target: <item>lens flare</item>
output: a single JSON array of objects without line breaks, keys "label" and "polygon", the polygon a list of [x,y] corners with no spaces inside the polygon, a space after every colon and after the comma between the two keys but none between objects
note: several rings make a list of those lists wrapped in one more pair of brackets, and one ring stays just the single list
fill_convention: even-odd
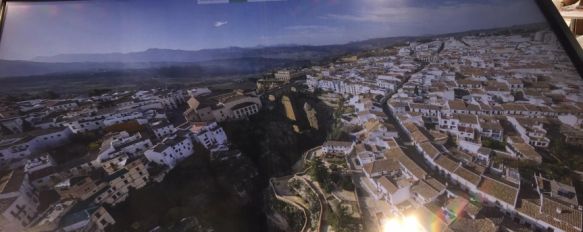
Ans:
[{"label": "lens flare", "polygon": [[387,219],[383,220],[382,231],[385,232],[424,232],[424,231],[416,216],[410,215],[404,217]]}]

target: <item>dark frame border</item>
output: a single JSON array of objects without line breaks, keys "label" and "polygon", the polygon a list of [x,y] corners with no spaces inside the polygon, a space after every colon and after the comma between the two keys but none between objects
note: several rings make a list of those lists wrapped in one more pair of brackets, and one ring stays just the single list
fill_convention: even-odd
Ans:
[{"label": "dark frame border", "polygon": [[[538,7],[546,19],[547,22],[561,44],[577,70],[581,78],[583,78],[583,50],[572,33],[565,23],[558,10],[550,0],[535,0]],[[0,43],[1,41],[6,14],[6,4],[8,1],[17,2],[28,2],[71,1],[80,1],[78,0],[8,0],[0,0]]]},{"label": "dark frame border", "polygon": [[0,0],[0,43],[2,39],[2,35],[4,24],[4,20],[6,13],[6,0]]},{"label": "dark frame border", "polygon": [[577,70],[581,78],[583,78],[583,50],[570,30],[564,22],[564,20],[560,14],[558,10],[550,0],[536,0],[537,5],[538,3],[539,8],[545,17],[547,22],[561,44]]}]

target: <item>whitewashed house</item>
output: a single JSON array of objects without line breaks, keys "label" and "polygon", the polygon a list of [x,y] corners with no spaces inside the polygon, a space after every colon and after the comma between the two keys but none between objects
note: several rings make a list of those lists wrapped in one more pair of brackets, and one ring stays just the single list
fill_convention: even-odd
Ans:
[{"label": "whitewashed house", "polygon": [[322,146],[321,150],[325,153],[334,153],[347,155],[351,153],[355,145],[355,143],[354,142],[340,141],[326,141]]},{"label": "whitewashed house", "polygon": [[177,130],[174,126],[174,125],[169,122],[166,120],[162,120],[151,123],[150,127],[156,137],[160,140],[162,140],[168,136],[175,134]]},{"label": "whitewashed house", "polygon": [[44,150],[54,148],[66,144],[71,138],[72,134],[69,128],[63,127],[58,128],[40,129],[6,137],[0,140],[0,167],[9,167],[14,168],[24,166],[24,160],[29,156],[43,152]]},{"label": "whitewashed house", "polygon": [[190,156],[194,153],[192,141],[189,137],[177,136],[172,138],[168,138],[164,140],[160,143],[151,148],[144,153],[148,160],[161,165],[165,165],[172,169],[182,160]]}]

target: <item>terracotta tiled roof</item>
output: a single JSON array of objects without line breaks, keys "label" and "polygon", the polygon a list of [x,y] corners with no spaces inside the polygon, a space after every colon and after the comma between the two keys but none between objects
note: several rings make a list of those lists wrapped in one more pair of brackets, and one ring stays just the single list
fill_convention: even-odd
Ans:
[{"label": "terracotta tiled roof", "polygon": [[417,126],[413,123],[405,123],[404,125],[405,129],[409,131],[411,133],[412,133],[419,130]]},{"label": "terracotta tiled roof", "polygon": [[459,123],[474,124],[478,124],[478,121],[477,116],[473,115],[461,114],[456,114],[453,116],[461,122]]},{"label": "terracotta tiled roof", "polygon": [[467,109],[465,103],[461,100],[450,100],[452,101],[448,101],[449,108],[453,110],[465,110]]},{"label": "terracotta tiled roof", "polygon": [[425,181],[421,180],[415,185],[411,187],[411,191],[420,195],[424,198],[427,199],[431,199],[435,197],[439,194],[439,191],[436,190],[427,183]]},{"label": "terracotta tiled roof", "polygon": [[389,172],[397,170],[401,169],[400,168],[399,163],[395,161],[397,160],[391,159],[385,159],[381,160],[378,160],[371,163],[368,163],[363,166],[363,170],[369,174],[369,175],[378,173],[383,172]]},{"label": "terracotta tiled roof", "polygon": [[529,144],[523,143],[515,143],[511,145],[519,152],[523,155],[524,155],[526,159],[534,160],[537,161],[542,159],[541,155],[531,146]]},{"label": "terracotta tiled roof", "polygon": [[479,183],[480,179],[480,175],[477,174],[469,170],[462,166],[461,166],[457,168],[454,173],[467,181],[473,184],[473,185],[477,185]]},{"label": "terracotta tiled roof", "polygon": [[411,136],[414,141],[418,143],[423,143],[429,141],[429,139],[420,131],[416,131],[412,133],[411,132]]},{"label": "terracotta tiled roof", "polygon": [[450,172],[454,172],[455,170],[460,164],[452,159],[445,155],[441,155],[434,161],[436,162],[438,166],[442,167],[442,168],[447,170]]},{"label": "terracotta tiled roof", "polygon": [[420,144],[421,148],[427,155],[433,159],[435,159],[440,153],[434,145],[429,142],[425,142]]},{"label": "terracotta tiled roof", "polygon": [[436,179],[430,176],[428,176],[424,181],[434,189],[439,192],[445,190],[446,186],[442,183]]},{"label": "terracotta tiled roof", "polygon": [[450,225],[450,230],[457,232],[475,231],[476,232],[495,232],[499,231],[499,225],[494,222],[489,218],[480,218],[474,219],[467,217],[459,217],[455,222]]},{"label": "terracotta tiled roof", "polygon": [[560,228],[567,231],[581,231],[582,227],[582,212],[579,210],[568,206],[550,198],[543,195],[542,202],[542,208],[541,208],[543,220]]},{"label": "terracotta tiled roof", "polygon": [[378,181],[379,185],[386,190],[387,190],[387,192],[391,194],[395,193],[398,189],[398,187],[389,180],[386,176],[383,176],[378,179]]},{"label": "terracotta tiled roof", "polygon": [[515,205],[515,200],[518,194],[518,188],[509,185],[496,180],[486,176],[482,176],[482,180],[478,187],[479,190],[493,197],[511,205]]},{"label": "terracotta tiled roof", "polygon": [[528,215],[528,216],[545,222],[562,230],[572,232],[581,231],[581,226],[582,220],[581,211],[569,207],[545,197],[543,197],[544,207],[541,207],[541,203],[539,199],[520,199],[519,203],[516,208],[521,213]]}]

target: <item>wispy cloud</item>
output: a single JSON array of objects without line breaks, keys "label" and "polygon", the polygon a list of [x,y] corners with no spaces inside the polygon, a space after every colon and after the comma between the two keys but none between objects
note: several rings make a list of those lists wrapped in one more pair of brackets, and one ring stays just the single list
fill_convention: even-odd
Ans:
[{"label": "wispy cloud", "polygon": [[229,23],[227,22],[229,21],[217,21],[212,25],[216,28],[221,27]]}]

